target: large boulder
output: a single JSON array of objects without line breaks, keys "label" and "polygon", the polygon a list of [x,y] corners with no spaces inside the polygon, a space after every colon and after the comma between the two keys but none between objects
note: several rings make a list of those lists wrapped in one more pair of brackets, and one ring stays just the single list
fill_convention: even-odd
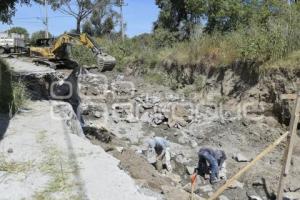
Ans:
[{"label": "large boulder", "polygon": [[189,123],[192,121],[192,114],[189,109],[188,106],[185,106],[180,104],[176,104],[172,106],[171,107],[170,113],[168,113],[168,123],[169,127],[174,127],[179,128],[184,127]]}]

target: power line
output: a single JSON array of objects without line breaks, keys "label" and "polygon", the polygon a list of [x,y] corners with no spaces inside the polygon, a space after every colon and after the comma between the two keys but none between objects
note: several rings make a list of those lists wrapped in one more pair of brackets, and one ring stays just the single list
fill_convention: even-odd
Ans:
[{"label": "power line", "polygon": [[[39,20],[43,18],[38,16],[36,17],[28,17],[14,18],[14,20],[25,19],[39,19]],[[47,18],[64,18],[73,17],[70,15],[68,16],[50,16]]]},{"label": "power line", "polygon": [[22,20],[18,20],[14,22],[21,23],[34,23],[41,24],[41,22],[39,21],[34,21]]}]

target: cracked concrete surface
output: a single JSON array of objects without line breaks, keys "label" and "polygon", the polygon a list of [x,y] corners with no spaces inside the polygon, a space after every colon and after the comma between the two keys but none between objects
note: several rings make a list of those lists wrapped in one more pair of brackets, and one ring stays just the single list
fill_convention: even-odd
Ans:
[{"label": "cracked concrete surface", "polygon": [[[154,198],[141,193],[139,189],[128,175],[118,167],[119,161],[107,153],[100,147],[91,144],[90,141],[77,134],[71,127],[69,119],[62,119],[61,116],[67,117],[72,115],[72,109],[70,105],[66,103],[59,103],[65,108],[61,110],[52,109],[53,102],[49,101],[28,102],[28,111],[18,114],[11,120],[2,140],[0,142],[0,186],[1,200],[36,199],[65,199],[118,200],[122,199],[135,200],[153,200]],[[66,108],[70,111],[71,115],[65,115]]]}]

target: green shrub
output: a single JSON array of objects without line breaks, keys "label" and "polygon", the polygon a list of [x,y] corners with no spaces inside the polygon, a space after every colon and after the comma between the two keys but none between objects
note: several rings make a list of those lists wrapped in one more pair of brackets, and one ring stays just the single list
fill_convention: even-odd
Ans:
[{"label": "green shrub", "polygon": [[274,24],[267,29],[263,27],[259,27],[251,26],[247,31],[243,30],[237,33],[243,37],[243,42],[238,44],[238,48],[240,55],[242,59],[252,60],[265,62],[269,60],[277,60],[283,58],[287,53],[287,42],[285,34],[285,30],[277,24]]},{"label": "green shrub", "polygon": [[261,71],[261,73],[265,73],[268,70],[272,68],[277,68],[275,69],[281,68],[294,70],[292,69],[300,69],[300,51],[295,51],[289,54],[285,57],[281,59],[274,61],[271,60],[271,61],[264,63],[260,69]]},{"label": "green shrub", "polygon": [[236,50],[236,43],[227,35],[216,34],[210,35],[203,35],[190,41],[182,42],[176,44],[171,48],[167,48],[160,52],[160,59],[165,63],[174,63],[178,65],[193,65],[204,64],[208,66],[215,66],[226,65],[231,63],[238,58],[238,54]]},{"label": "green shrub", "polygon": [[146,81],[150,83],[151,84],[162,85],[166,85],[167,81],[166,83],[166,78],[165,74],[160,73],[156,72],[148,72],[150,73],[146,73],[144,77]]},{"label": "green shrub", "polygon": [[154,47],[152,37],[145,34],[144,35],[123,41],[119,39],[113,41],[108,38],[98,38],[96,39],[99,45],[104,47],[108,53],[115,57],[117,61],[116,69],[119,71],[123,71],[125,67],[133,65],[140,70],[147,71],[148,68],[154,68],[158,61],[157,52]]},{"label": "green shrub", "polygon": [[[276,65],[277,60],[281,65],[289,59],[294,59],[289,56],[295,51],[300,51],[300,23],[298,23],[298,17],[292,18],[288,25],[285,18],[278,17],[268,19],[266,23],[262,24],[251,22],[248,27],[240,27],[239,29],[229,32],[222,32],[200,33],[194,36],[189,40],[178,42],[176,33],[171,33],[163,29],[157,29],[151,34],[145,34],[123,41],[119,39],[97,38],[98,43],[106,49],[108,53],[116,57],[117,61],[116,70],[121,71],[128,67],[144,73],[148,73],[154,70],[163,70],[161,66],[167,66],[170,70],[168,83],[175,89],[181,86],[173,81],[180,81],[173,72],[180,70],[184,67],[195,67],[199,66],[210,67],[222,67],[229,66],[238,62],[252,62],[265,65]],[[197,91],[201,90],[201,80],[195,80]],[[295,59],[288,64],[294,63]],[[294,12],[293,16],[297,15]],[[298,14],[300,19],[300,13]]]},{"label": "green shrub", "polygon": [[77,62],[80,66],[84,66],[85,65],[89,67],[93,65],[97,65],[97,59],[92,50],[81,45],[73,45],[71,49],[71,59]]},{"label": "green shrub", "polygon": [[154,45],[156,48],[171,47],[175,42],[176,44],[178,34],[173,32],[169,32],[168,30],[163,29],[159,28],[161,29],[156,29],[153,34],[153,39]]},{"label": "green shrub", "polygon": [[195,88],[197,92],[201,92],[203,89],[205,85],[205,80],[203,76],[201,75],[200,75],[196,77],[194,81]]},{"label": "green shrub", "polygon": [[24,84],[20,82],[16,82],[12,81],[11,73],[10,72],[7,63],[0,59],[0,112],[13,114],[17,112],[25,103],[28,98],[28,96],[26,92],[26,88]]},{"label": "green shrub", "polygon": [[21,82],[14,82],[12,83],[13,95],[13,113],[17,112],[19,109],[25,105],[29,97],[26,91],[26,86]]},{"label": "green shrub", "polygon": [[185,97],[189,97],[194,91],[195,93],[195,87],[192,85],[188,85],[186,86],[182,89],[182,90]]},{"label": "green shrub", "polygon": [[287,56],[292,52],[300,49],[300,32],[295,31],[296,28],[300,30],[297,26],[291,28],[291,32],[287,36],[287,26],[281,21],[270,21],[267,27],[253,25],[247,28],[223,34],[217,32],[210,34],[204,34],[187,41],[174,44],[173,47],[163,49],[159,55],[162,62],[169,65],[172,64],[179,65],[199,65],[201,64],[207,67],[213,66],[216,67],[221,67],[229,65],[237,61],[248,61],[250,60],[259,63],[264,63],[271,60],[274,61],[282,59]]}]

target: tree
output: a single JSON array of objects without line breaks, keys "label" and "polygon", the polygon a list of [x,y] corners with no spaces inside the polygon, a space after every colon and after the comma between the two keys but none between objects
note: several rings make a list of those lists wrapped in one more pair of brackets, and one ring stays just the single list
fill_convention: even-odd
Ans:
[{"label": "tree", "polygon": [[112,33],[115,27],[118,22],[120,17],[119,14],[110,7],[109,6],[105,9],[103,9],[94,11],[92,15],[89,20],[85,22],[82,28],[83,28],[83,31],[91,35],[96,36],[101,36],[105,35],[110,34]]},{"label": "tree", "polygon": [[[32,32],[31,38],[31,42],[33,45],[36,41],[36,40],[45,38],[45,31],[41,30],[33,33]],[[53,37],[52,36],[51,32],[50,34],[49,32],[49,38]]]},{"label": "tree", "polygon": [[249,18],[245,17],[249,14],[247,8],[251,3],[248,2],[253,2],[255,1],[243,0],[190,0],[188,8],[190,12],[194,11],[195,3],[199,2],[202,6],[202,9],[197,9],[196,14],[203,16],[207,19],[207,23],[205,29],[206,31],[210,33],[216,30],[223,32],[235,30],[240,24],[246,24]]},{"label": "tree", "polygon": [[[178,36],[183,39],[189,37],[192,31],[195,24],[201,23],[201,17],[203,13],[201,7],[202,9],[203,0],[183,0],[185,1],[179,0],[156,0],[157,6],[161,9],[158,20],[154,24],[154,30],[159,29],[165,29],[171,32],[179,32]],[[194,10],[195,8],[200,10]]]},{"label": "tree", "polygon": [[27,30],[25,28],[21,27],[13,27],[9,29],[8,32],[9,33],[15,33],[19,34],[24,35],[26,40],[28,40],[29,36],[29,34]]},{"label": "tree", "polygon": [[81,26],[82,22],[86,19],[95,11],[99,11],[106,8],[108,6],[112,3],[113,3],[113,0],[49,0],[49,2],[51,6],[54,10],[58,10],[65,14],[73,16],[76,20],[76,32],[79,33],[81,32]]},{"label": "tree", "polygon": [[11,19],[15,14],[16,8],[16,4],[20,3],[25,4],[29,4],[30,0],[1,0],[0,3],[0,21],[4,23],[11,23]]},{"label": "tree", "polygon": [[196,25],[201,25],[201,22],[204,21],[204,30],[209,33],[216,31],[225,32],[237,30],[237,29],[242,27],[244,28],[254,23],[255,24],[261,26],[267,25],[270,18],[274,19],[280,17],[287,17],[289,12],[286,5],[294,6],[294,4],[299,4],[294,0],[289,1],[275,0],[183,0],[156,0],[156,3],[160,10],[159,18],[155,23],[154,29],[163,28],[173,32],[184,30],[188,36]]},{"label": "tree", "polygon": [[186,10],[186,1],[178,0],[156,0],[157,5],[160,9],[160,11],[158,19],[155,23],[154,25],[154,29],[160,28],[167,29],[171,31],[178,31],[180,24],[188,18]]},{"label": "tree", "polygon": [[92,36],[94,36],[94,29],[92,24],[89,20],[87,21],[83,24],[82,29],[83,32],[88,34]]}]

